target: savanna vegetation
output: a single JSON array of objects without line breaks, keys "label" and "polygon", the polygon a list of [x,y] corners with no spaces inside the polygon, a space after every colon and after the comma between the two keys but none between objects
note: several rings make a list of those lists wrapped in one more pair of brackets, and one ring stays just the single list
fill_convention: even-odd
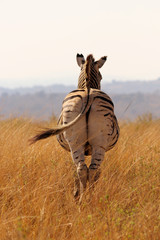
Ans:
[{"label": "savanna vegetation", "polygon": [[152,118],[142,117],[134,122],[120,123],[121,133],[119,141],[114,149],[106,153],[104,161],[102,164],[102,174],[91,195],[88,189],[81,205],[75,202],[73,195],[73,188],[74,166],[72,162],[70,154],[61,148],[54,137],[39,142],[30,146],[27,140],[32,137],[41,126],[45,127],[51,126],[53,122],[39,122],[34,123],[30,120],[21,118],[4,120],[0,120],[0,240],[20,240],[24,239],[31,240],[63,240],[67,239],[74,240],[123,240],[127,239],[136,240],[160,240],[160,120],[152,120]]}]

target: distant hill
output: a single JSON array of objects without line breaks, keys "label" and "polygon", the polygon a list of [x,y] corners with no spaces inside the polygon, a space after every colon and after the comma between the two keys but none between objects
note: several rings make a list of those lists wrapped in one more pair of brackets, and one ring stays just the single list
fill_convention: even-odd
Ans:
[{"label": "distant hill", "polygon": [[102,82],[102,87],[105,92],[117,94],[123,94],[138,93],[136,92],[143,93],[147,93],[160,92],[160,77],[159,79],[151,81],[125,81],[127,82],[114,81],[114,80],[110,83]]},{"label": "distant hill", "polygon": [[11,95],[16,94],[24,95],[27,94],[34,94],[40,92],[49,93],[47,94],[54,93],[66,93],[71,91],[75,89],[77,87],[73,85],[71,85],[55,84],[54,85],[46,86],[37,86],[31,87],[17,88],[13,89],[5,88],[1,88],[0,86],[0,95],[5,94]]},{"label": "distant hill", "polygon": [[[106,81],[102,79],[102,90],[110,94],[123,94],[136,93],[138,92],[143,93],[147,93],[160,92],[160,77],[159,79],[151,81],[125,81],[127,82],[113,80],[112,82],[106,82]],[[17,94],[23,95],[28,94],[33,94],[44,91],[43,92],[48,94],[55,93],[67,93],[77,88],[77,87],[78,86],[74,85],[52,84],[54,85],[46,86],[37,86],[29,88],[18,88],[14,89],[4,88],[0,87],[0,95],[5,94],[10,94],[8,95]]]}]

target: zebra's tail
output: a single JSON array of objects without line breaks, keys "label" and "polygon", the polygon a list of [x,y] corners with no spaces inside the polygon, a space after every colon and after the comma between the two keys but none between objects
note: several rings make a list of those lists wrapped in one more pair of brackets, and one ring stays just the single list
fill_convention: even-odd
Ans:
[{"label": "zebra's tail", "polygon": [[85,100],[87,102],[83,104],[82,109],[80,113],[76,118],[69,123],[64,125],[58,125],[51,129],[46,129],[33,137],[34,138],[29,139],[30,144],[32,144],[42,139],[44,139],[54,135],[57,135],[66,130],[72,126],[79,120],[80,120],[83,115],[86,114],[90,107],[93,101],[93,97],[91,93],[90,95],[90,89],[86,89],[87,92]]}]

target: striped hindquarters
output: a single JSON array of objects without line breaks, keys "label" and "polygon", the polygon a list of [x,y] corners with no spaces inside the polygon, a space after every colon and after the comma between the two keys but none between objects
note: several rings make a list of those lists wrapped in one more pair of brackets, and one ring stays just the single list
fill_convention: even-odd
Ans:
[{"label": "striped hindquarters", "polygon": [[[86,141],[86,145],[90,146],[93,144],[97,144],[101,141],[107,143],[103,146],[106,151],[114,147],[114,146],[118,140],[119,134],[119,129],[117,120],[114,114],[114,105],[111,99],[108,95],[101,91],[97,89],[90,89],[90,102],[88,105],[88,111],[86,111],[86,125],[81,128],[86,127],[87,137]],[[62,110],[58,124],[67,124],[70,122],[79,114],[86,104],[88,100],[86,97],[86,91],[81,89],[73,91],[67,95],[63,102]],[[70,149],[63,132],[62,132],[56,137],[61,146],[70,152]]]}]

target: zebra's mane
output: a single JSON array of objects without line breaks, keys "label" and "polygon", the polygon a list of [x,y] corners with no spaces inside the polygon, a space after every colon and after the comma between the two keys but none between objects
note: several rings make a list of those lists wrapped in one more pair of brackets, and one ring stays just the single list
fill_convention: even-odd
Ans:
[{"label": "zebra's mane", "polygon": [[86,73],[87,77],[86,80],[86,84],[87,88],[90,88],[91,72],[91,70],[92,64],[93,64],[95,59],[94,59],[92,54],[91,54],[87,56],[86,63]]}]

